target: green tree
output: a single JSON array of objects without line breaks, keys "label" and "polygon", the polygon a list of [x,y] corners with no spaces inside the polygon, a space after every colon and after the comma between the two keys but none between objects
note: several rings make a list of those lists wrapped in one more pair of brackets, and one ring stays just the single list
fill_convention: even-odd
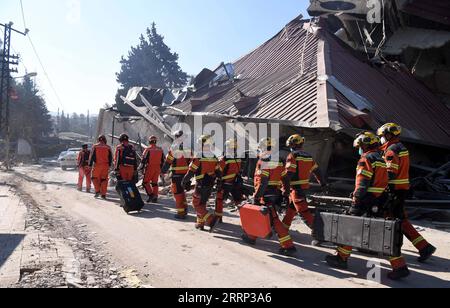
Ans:
[{"label": "green tree", "polygon": [[179,55],[171,50],[164,42],[164,37],[157,32],[156,25],[154,22],[150,28],[147,28],[146,35],[140,35],[140,42],[136,47],[132,47],[126,58],[122,57],[121,62],[121,71],[117,75],[117,81],[121,86],[121,88],[127,91],[131,88],[137,86],[150,86],[154,88],[168,88],[181,87],[187,84],[188,76],[180,67],[178,63]]},{"label": "green tree", "polygon": [[10,105],[11,115],[10,126],[11,124],[11,134],[13,141],[19,138],[23,138],[35,144],[41,138],[49,135],[53,130],[53,123],[44,99],[39,94],[38,90],[30,77],[25,77],[22,83],[14,85],[14,89],[17,95],[17,100],[12,100]]}]

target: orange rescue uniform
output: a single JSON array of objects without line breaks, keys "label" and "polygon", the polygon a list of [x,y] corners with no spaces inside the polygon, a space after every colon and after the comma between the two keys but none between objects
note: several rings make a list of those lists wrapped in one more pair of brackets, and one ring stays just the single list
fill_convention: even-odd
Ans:
[{"label": "orange rescue uniform", "polygon": [[222,176],[221,179],[222,184],[220,188],[217,193],[215,215],[221,218],[223,217],[224,201],[230,194],[237,206],[242,200],[242,191],[237,182],[239,176],[241,172],[242,160],[238,159],[232,159],[224,157],[219,161],[219,169]]},{"label": "orange rescue uniform", "polygon": [[89,160],[91,153],[89,150],[82,150],[78,153],[77,160],[79,172],[78,183],[78,190],[82,190],[84,179],[86,179],[86,191],[90,193],[91,187],[91,169],[89,165]]},{"label": "orange rescue uniform", "polygon": [[216,218],[214,214],[209,213],[207,209],[207,204],[210,197],[218,174],[220,174],[219,163],[218,159],[214,155],[210,153],[212,155],[204,155],[209,157],[207,158],[195,158],[190,165],[189,169],[189,173],[194,174],[196,181],[195,190],[193,196],[193,205],[197,214],[197,228],[201,229],[205,226],[211,227]]},{"label": "orange rescue uniform", "polygon": [[159,194],[159,189],[158,185],[159,179],[164,162],[164,154],[163,150],[159,147],[155,145],[150,145],[144,152],[143,156],[144,174],[144,178],[143,182],[145,190],[150,197],[157,199]]},{"label": "orange rescue uniform", "polygon": [[93,167],[92,172],[92,178],[96,194],[100,194],[102,196],[106,196],[107,192],[109,176],[109,171],[113,161],[111,147],[103,143],[98,143],[93,146],[91,153],[90,166]]},{"label": "orange rescue uniform", "polygon": [[[354,206],[361,208],[371,206],[384,201],[383,197],[388,187],[389,178],[386,164],[379,152],[375,150],[372,150],[362,155],[357,167],[356,184],[354,194]],[[396,270],[406,267],[406,260],[401,256],[396,256],[389,259],[390,262],[393,269]],[[338,248],[338,254],[344,261],[348,260],[352,253],[352,247],[348,246],[343,246]]]},{"label": "orange rescue uniform", "polygon": [[133,145],[129,144],[121,144],[116,147],[115,156],[114,160],[115,170],[119,172],[121,180],[130,182],[134,179],[137,168],[137,157],[136,152]]},{"label": "orange rescue uniform", "polygon": [[[279,217],[275,206],[281,204],[283,199],[281,190],[283,177],[286,175],[285,166],[281,161],[277,162],[268,161],[260,159],[257,164],[254,178],[256,194],[255,195],[255,200],[261,197],[260,203],[268,207],[272,222],[273,227],[278,236],[280,244],[283,249],[289,249],[294,247],[293,241],[289,233],[289,229],[284,226]],[[257,239],[248,235],[247,235],[252,241]]]},{"label": "orange rescue uniform", "polygon": [[290,196],[290,205],[283,220],[283,224],[289,229],[296,215],[300,215],[306,224],[311,228],[312,228],[314,221],[314,215],[310,212],[306,198],[306,193],[310,188],[310,184],[311,174],[316,172],[319,169],[317,164],[309,153],[302,151],[295,151],[290,153],[287,159],[286,169],[286,173],[295,175],[291,179],[290,185],[291,189]]},{"label": "orange rescue uniform", "polygon": [[188,207],[185,190],[182,184],[184,176],[188,173],[191,160],[193,155],[192,151],[188,150],[182,150],[180,149],[176,150],[170,150],[166,158],[164,170],[169,167],[172,175],[172,191],[176,204],[177,214],[183,217],[187,216],[188,212]]},{"label": "orange rescue uniform", "polygon": [[409,173],[410,169],[410,157],[408,149],[397,138],[380,147],[384,154],[384,158],[386,162],[389,174],[389,180],[390,190],[394,197],[393,204],[392,213],[390,213],[393,217],[402,220],[402,230],[404,234],[420,252],[430,245],[426,240],[414,227],[408,219],[405,207],[406,198],[410,188],[410,177]]}]

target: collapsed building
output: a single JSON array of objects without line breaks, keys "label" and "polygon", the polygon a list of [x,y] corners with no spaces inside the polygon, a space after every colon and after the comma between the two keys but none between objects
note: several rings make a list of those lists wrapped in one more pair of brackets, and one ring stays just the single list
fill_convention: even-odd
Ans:
[{"label": "collapsed building", "polygon": [[120,131],[130,132],[134,139],[154,133],[170,143],[170,128],[175,123],[184,122],[193,128],[195,117],[202,117],[203,125],[218,123],[224,127],[229,123],[279,123],[281,135],[285,137],[295,133],[302,133],[307,139],[306,150],[311,152],[329,178],[344,187],[352,186],[356,156],[352,144],[355,135],[364,130],[375,130],[386,122],[396,122],[404,128],[403,140],[412,151],[413,177],[424,177],[431,173],[442,181],[437,189],[448,192],[448,169],[435,169],[450,161],[450,111],[440,96],[413,74],[410,68],[402,63],[362,52],[337,35],[335,20],[328,16],[306,21],[300,17],[293,20],[272,38],[248,54],[231,64],[222,64],[214,71],[204,69],[184,91],[170,91],[171,102],[163,100],[167,95],[157,91],[149,96],[151,89],[139,88],[131,90],[123,101],[133,110],[135,118],[112,111],[102,111],[99,132],[109,132],[118,116],[122,119]]}]

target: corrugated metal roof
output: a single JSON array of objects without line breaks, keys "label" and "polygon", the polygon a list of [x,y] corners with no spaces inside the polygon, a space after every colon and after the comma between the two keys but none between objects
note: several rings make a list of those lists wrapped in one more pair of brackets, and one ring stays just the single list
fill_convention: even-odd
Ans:
[{"label": "corrugated metal roof", "polygon": [[450,0],[412,0],[411,2],[405,5],[402,9],[406,13],[417,16],[443,24],[450,25]]},{"label": "corrugated metal roof", "polygon": [[[221,114],[228,116],[285,120],[301,123],[308,127],[323,128],[325,122],[327,127],[335,129],[355,127],[351,123],[361,123],[363,119],[370,126],[382,125],[386,122],[397,122],[410,132],[413,139],[444,145],[450,145],[450,110],[421,83],[408,72],[387,66],[380,68],[364,62],[351,50],[345,46],[334,36],[323,29],[313,32],[309,23],[299,20],[294,20],[275,36],[257,49],[235,62],[236,75],[241,77],[236,82],[205,89],[194,95],[191,99],[180,104],[175,107],[186,113],[195,112]],[[324,84],[317,79],[324,74],[336,77],[343,85],[370,101],[375,106],[369,117],[358,115],[357,119],[348,118],[355,106],[328,83]],[[234,106],[241,98],[239,91],[247,96],[258,98],[248,107],[239,110]],[[195,108],[190,103],[196,100]]]},{"label": "corrugated metal roof", "polygon": [[[317,120],[317,87],[316,83],[317,69],[317,47],[318,38],[311,32],[304,29],[305,21],[294,20],[273,38],[249,54],[234,62],[236,75],[241,77],[231,86],[224,85],[216,87],[224,90],[206,89],[194,95],[193,100],[206,96],[207,99],[202,102],[201,107],[192,108],[190,100],[175,107],[188,112],[202,112],[223,113],[228,115],[252,117],[260,117],[270,119],[284,119],[307,122],[314,126]],[[258,103],[244,110],[238,110],[233,104],[241,99],[238,90],[248,96],[260,98]],[[221,92],[215,95],[211,92]]]},{"label": "corrugated metal roof", "polygon": [[410,73],[400,68],[385,66],[377,68],[361,61],[350,52],[329,34],[325,34],[329,45],[332,74],[343,83],[354,91],[368,99],[375,107],[371,115],[378,123],[395,122],[401,125],[416,135],[414,139],[418,139],[442,145],[450,145],[450,110],[420,82],[415,79]]}]

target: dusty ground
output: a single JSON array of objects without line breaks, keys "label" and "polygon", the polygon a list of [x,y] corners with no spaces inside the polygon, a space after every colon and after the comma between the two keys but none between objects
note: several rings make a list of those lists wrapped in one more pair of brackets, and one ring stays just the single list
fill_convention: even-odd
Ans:
[{"label": "dusty ground", "polygon": [[[113,195],[109,201],[95,200],[92,195],[76,192],[74,184],[77,174],[71,171],[65,172],[55,168],[34,166],[17,168],[14,176],[7,179],[5,174],[0,173],[0,182],[7,180],[17,183],[19,190],[33,200],[33,209],[38,209],[38,215],[28,208],[28,216],[47,217],[53,224],[47,229],[58,238],[62,238],[75,252],[75,260],[78,252],[85,265],[77,282],[81,285],[111,286],[195,287],[200,288],[260,287],[264,288],[299,287],[450,287],[450,235],[448,231],[430,229],[431,225],[423,222],[417,223],[424,228],[423,235],[439,248],[437,255],[426,265],[416,262],[417,255],[413,247],[407,242],[404,250],[412,272],[411,278],[403,282],[393,283],[386,280],[387,263],[383,261],[382,284],[367,281],[367,257],[356,254],[350,263],[350,271],[339,271],[328,268],[323,259],[334,249],[310,247],[311,239],[305,227],[298,221],[292,233],[299,252],[295,258],[287,258],[277,254],[278,247],[276,241],[261,241],[255,248],[241,244],[239,220],[235,214],[228,213],[225,219],[226,224],[219,227],[214,234],[195,231],[193,224],[196,219],[192,216],[188,222],[179,222],[173,219],[174,205],[170,198],[161,198],[159,205],[147,205],[141,215],[127,216],[119,206],[117,196]],[[100,260],[97,265],[96,258]]]}]

